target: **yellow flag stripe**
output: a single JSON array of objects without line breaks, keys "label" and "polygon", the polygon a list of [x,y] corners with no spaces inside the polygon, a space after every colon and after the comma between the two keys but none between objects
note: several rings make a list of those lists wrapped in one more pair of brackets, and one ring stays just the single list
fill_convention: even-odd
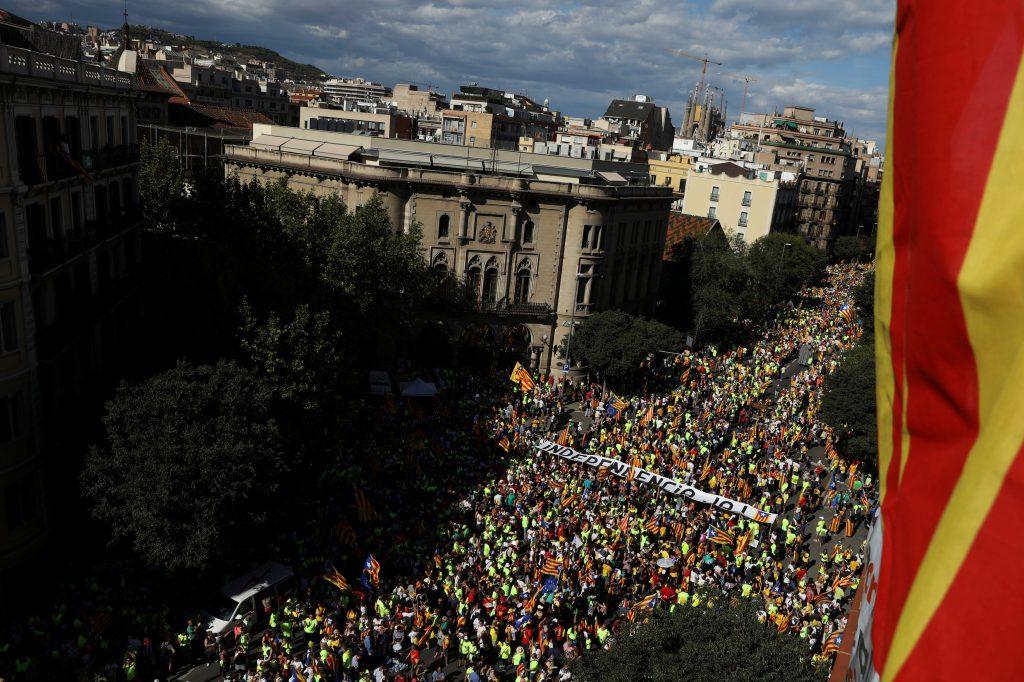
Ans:
[{"label": "yellow flag stripe", "polygon": [[979,435],[970,453],[915,578],[897,625],[883,678],[895,678],[945,596],[1004,483],[1005,476],[1024,442],[1024,402],[1019,398],[1024,379],[1024,285],[1021,274],[1024,251],[1020,246],[1020,216],[1024,214],[1024,166],[1019,159],[1024,143],[1024,62],[1019,66],[970,245],[957,280],[978,373],[979,401]]}]

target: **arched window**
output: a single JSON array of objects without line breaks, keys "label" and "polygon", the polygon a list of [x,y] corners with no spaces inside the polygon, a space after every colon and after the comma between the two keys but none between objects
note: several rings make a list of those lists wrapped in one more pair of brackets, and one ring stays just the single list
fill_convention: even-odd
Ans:
[{"label": "arched window", "polygon": [[528,303],[530,294],[530,285],[531,273],[528,265],[521,264],[519,269],[517,270],[515,279],[514,298],[514,303]]},{"label": "arched window", "polygon": [[531,244],[534,240],[534,223],[528,219],[523,226],[523,244]]},{"label": "arched window", "polygon": [[446,214],[442,214],[438,221],[438,239],[449,239],[450,216]]},{"label": "arched window", "polygon": [[466,287],[473,301],[478,301],[480,297],[480,289],[482,274],[479,258],[474,257],[467,265],[465,280]]},{"label": "arched window", "polygon": [[496,304],[497,300],[497,288],[499,272],[496,261],[493,258],[488,261],[484,274],[482,296],[482,303],[486,306],[492,306]]},{"label": "arched window", "polygon": [[436,255],[433,261],[432,268],[439,274],[445,274],[448,270],[447,256],[443,252]]}]

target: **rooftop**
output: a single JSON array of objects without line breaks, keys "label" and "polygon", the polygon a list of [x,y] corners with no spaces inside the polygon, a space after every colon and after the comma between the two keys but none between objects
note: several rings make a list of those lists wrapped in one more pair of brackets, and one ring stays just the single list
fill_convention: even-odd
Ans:
[{"label": "rooftop", "polygon": [[612,101],[604,114],[604,118],[618,118],[630,120],[645,120],[655,106],[653,102],[640,102],[629,100],[617,100]]}]

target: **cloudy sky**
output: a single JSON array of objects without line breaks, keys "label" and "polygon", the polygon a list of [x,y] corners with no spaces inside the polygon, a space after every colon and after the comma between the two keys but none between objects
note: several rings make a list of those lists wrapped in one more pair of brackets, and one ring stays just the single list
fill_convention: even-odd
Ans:
[{"label": "cloudy sky", "polygon": [[[726,91],[730,118],[740,110],[743,73],[757,78],[746,106],[747,111],[776,109],[790,103],[814,106],[823,114],[846,122],[848,132],[881,140],[884,136],[889,57],[895,0],[640,0],[630,3],[595,0],[497,2],[493,0],[162,0],[129,0],[129,20],[203,38],[263,45],[295,60],[312,63],[335,75],[360,76],[390,85],[400,81],[432,84],[448,92],[468,82],[524,92],[536,100],[550,99],[551,106],[571,115],[600,116],[610,100],[642,92],[669,106],[675,123],[679,123],[686,94],[699,79],[701,64],[666,52],[672,48],[699,55],[708,54],[724,66],[711,68],[712,81]],[[82,25],[120,26],[123,0],[8,0],[6,8],[31,20],[73,18]]]}]

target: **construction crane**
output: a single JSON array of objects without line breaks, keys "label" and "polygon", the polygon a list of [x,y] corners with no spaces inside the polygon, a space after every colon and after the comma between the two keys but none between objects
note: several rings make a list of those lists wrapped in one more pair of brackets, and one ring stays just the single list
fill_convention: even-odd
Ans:
[{"label": "construction crane", "polygon": [[722,67],[722,63],[712,60],[706,55],[703,57],[692,55],[681,50],[666,48],[665,52],[678,56],[702,62],[702,68],[700,84],[698,92],[701,94],[697,95],[702,98],[706,79],[707,68],[710,63]]},{"label": "construction crane", "polygon": [[723,75],[742,81],[744,84],[743,95],[741,103],[741,114],[745,112],[745,104],[748,94],[749,85],[759,83],[759,80],[749,75],[741,74],[727,73]]}]

